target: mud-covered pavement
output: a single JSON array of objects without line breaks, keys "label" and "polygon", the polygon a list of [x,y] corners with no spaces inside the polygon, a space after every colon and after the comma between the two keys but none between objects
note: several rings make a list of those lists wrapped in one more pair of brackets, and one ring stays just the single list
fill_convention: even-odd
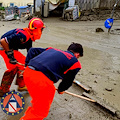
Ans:
[{"label": "mud-covered pavement", "polygon": [[[46,26],[43,32],[41,39],[37,41],[33,44],[33,47],[49,47],[49,46],[61,49],[66,50],[68,46],[72,42],[77,42],[82,44],[84,48],[84,56],[79,59],[82,65],[82,68],[76,77],[76,80],[80,82],[91,89],[91,91],[89,94],[96,98],[113,107],[116,111],[120,109],[120,100],[119,102],[120,96],[120,58],[120,35],[114,34],[108,34],[107,30],[104,26],[104,21],[75,21],[71,22],[67,21],[63,21],[59,18],[45,18],[43,20]],[[66,94],[60,95],[56,91],[56,94],[53,102],[48,116],[45,120],[117,120],[118,118],[102,107],[94,103]],[[24,23],[18,21],[14,21],[4,22],[0,21],[0,36],[7,31],[16,28],[22,28],[27,27],[28,21]],[[30,104],[30,98],[29,94],[23,94],[25,101],[25,110],[18,115],[14,116],[7,116],[0,108],[0,120],[19,120],[20,117],[23,116],[24,112]],[[85,91],[78,86],[74,84],[68,91],[80,95]],[[0,77],[2,80],[2,76],[6,68],[4,62],[0,56]],[[120,28],[120,21],[114,21],[114,25],[113,25],[112,29]],[[97,33],[96,34],[95,29],[99,27],[105,31]],[[15,79],[10,89],[15,89],[18,87],[14,85]],[[26,56],[26,51],[22,51]],[[55,84],[56,88],[59,83]]]}]

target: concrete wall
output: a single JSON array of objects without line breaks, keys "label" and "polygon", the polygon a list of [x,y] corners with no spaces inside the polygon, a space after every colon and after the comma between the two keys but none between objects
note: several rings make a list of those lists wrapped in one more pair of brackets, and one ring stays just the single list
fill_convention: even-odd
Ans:
[{"label": "concrete wall", "polygon": [[22,6],[26,6],[27,4],[28,3],[33,4],[33,1],[35,0],[0,0],[0,4],[1,3],[3,4],[1,5],[5,7],[10,6],[10,3],[14,3],[14,5],[19,6],[17,7]]}]

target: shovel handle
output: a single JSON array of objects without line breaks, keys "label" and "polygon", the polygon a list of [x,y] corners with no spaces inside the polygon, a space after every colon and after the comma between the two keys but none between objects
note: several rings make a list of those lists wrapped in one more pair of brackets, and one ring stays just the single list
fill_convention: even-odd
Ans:
[{"label": "shovel handle", "polygon": [[65,93],[79,98],[89,101],[93,102],[97,102],[95,100],[91,99],[88,98],[83,96],[79,95],[66,91],[64,91]]},{"label": "shovel handle", "polygon": [[24,64],[17,62],[17,64],[24,66],[26,66]]},{"label": "shovel handle", "polygon": [[[88,101],[95,102],[97,102],[95,100],[91,99],[88,98],[83,96],[79,95],[66,91],[64,91],[64,93],[77,97]],[[56,90],[58,90],[57,88]]]}]

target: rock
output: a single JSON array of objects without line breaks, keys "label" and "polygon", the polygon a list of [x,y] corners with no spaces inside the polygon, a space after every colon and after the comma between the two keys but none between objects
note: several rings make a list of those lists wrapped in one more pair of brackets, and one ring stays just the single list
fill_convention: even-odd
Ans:
[{"label": "rock", "polygon": [[101,28],[96,28],[96,32],[103,32],[105,31]]},{"label": "rock", "polygon": [[120,120],[120,111],[116,111],[116,113],[115,113],[118,119],[119,118]]},{"label": "rock", "polygon": [[110,91],[114,90],[111,88],[105,88],[105,90]]},{"label": "rock", "polygon": [[96,79],[94,82],[95,83],[97,83]]},{"label": "rock", "polygon": [[69,101],[66,99],[65,97],[65,101]]},{"label": "rock", "polygon": [[69,116],[70,120],[72,117],[72,115],[70,113]]},{"label": "rock", "polygon": [[87,16],[83,16],[83,18],[82,16],[80,20],[83,21],[87,21],[88,19],[88,17]]}]

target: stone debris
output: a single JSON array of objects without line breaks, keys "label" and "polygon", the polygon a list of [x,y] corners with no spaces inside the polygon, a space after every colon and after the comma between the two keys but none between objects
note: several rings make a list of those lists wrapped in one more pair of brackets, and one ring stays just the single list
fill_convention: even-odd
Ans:
[{"label": "stone debris", "polygon": [[105,90],[110,91],[114,90],[111,88],[105,88]]}]

